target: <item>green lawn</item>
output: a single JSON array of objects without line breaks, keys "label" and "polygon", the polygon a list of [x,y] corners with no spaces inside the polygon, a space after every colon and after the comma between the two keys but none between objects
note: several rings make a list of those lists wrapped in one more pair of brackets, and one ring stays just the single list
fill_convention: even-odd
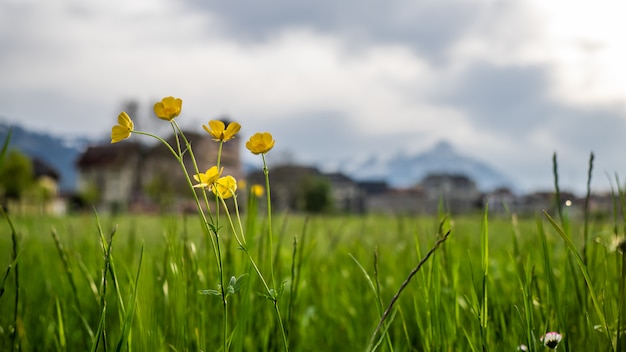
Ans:
[{"label": "green lawn", "polygon": [[[618,324],[624,329],[624,308],[620,309],[620,285],[624,285],[623,255],[609,247],[616,226],[611,219],[591,221],[585,258],[582,254],[584,227],[582,220],[567,222],[563,235],[574,245],[568,250],[567,242],[541,212],[535,218],[513,220],[509,217],[459,216],[443,220],[437,217],[331,216],[274,216],[272,248],[271,252],[264,217],[243,218],[249,253],[267,279],[273,266],[276,292],[284,282],[284,290],[277,302],[290,351],[365,351],[382,314],[411,271],[445,232],[451,233],[400,294],[369,349],[384,351],[515,351],[521,343],[531,351],[544,351],[539,337],[550,330],[564,334],[558,351],[608,351],[626,348],[617,342]],[[58,218],[11,218],[17,238],[18,261],[6,273],[13,256],[12,230],[6,218],[0,220],[0,268],[5,290],[0,298],[0,351],[59,350],[63,351],[114,350],[155,351],[215,351],[223,349],[224,333],[230,351],[284,351],[281,330],[274,305],[244,252],[238,246],[228,225],[221,228],[219,241],[226,287],[231,277],[242,277],[232,288],[239,291],[228,296],[226,310],[220,295],[200,294],[200,290],[219,290],[219,272],[214,248],[195,215],[97,217],[93,214]],[[110,256],[105,256],[110,241]],[[103,271],[108,268],[103,285]]]}]

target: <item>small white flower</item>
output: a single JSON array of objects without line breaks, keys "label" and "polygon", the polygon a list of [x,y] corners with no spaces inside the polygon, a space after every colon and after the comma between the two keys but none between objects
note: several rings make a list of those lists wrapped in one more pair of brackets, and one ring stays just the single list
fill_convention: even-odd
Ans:
[{"label": "small white flower", "polygon": [[526,352],[528,351],[528,347],[526,345],[522,344],[517,347],[517,351],[522,351]]},{"label": "small white flower", "polygon": [[544,345],[545,346],[551,349],[556,349],[558,345],[561,341],[562,340],[562,336],[560,333],[556,332],[549,332],[540,338],[540,340]]},{"label": "small white flower", "polygon": [[622,236],[614,236],[611,241],[609,248],[612,252],[618,251],[622,253],[626,253],[626,237]]}]

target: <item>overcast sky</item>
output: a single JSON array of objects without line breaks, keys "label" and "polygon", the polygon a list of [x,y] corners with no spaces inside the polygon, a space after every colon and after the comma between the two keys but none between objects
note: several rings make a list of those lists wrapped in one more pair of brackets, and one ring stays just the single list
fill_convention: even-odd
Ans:
[{"label": "overcast sky", "polygon": [[488,163],[527,190],[552,189],[551,154],[558,153],[562,187],[581,191],[585,189],[589,153],[595,152],[594,189],[608,189],[607,173],[613,180],[616,173],[626,180],[626,49],[624,11],[616,1],[536,0],[502,1],[399,0],[387,1],[351,0],[336,1],[258,0],[228,1],[106,0],[5,0],[0,2],[0,117],[32,129],[60,135],[107,137],[126,100],[138,100],[137,128],[155,131],[163,122],[149,115],[152,103],[169,94],[183,99],[183,113],[177,120],[182,125],[202,131],[201,125],[224,114],[241,123],[244,139],[256,131],[271,131],[277,140],[275,157],[289,153],[302,162],[330,162],[350,157],[420,152],[445,139],[463,154]]}]

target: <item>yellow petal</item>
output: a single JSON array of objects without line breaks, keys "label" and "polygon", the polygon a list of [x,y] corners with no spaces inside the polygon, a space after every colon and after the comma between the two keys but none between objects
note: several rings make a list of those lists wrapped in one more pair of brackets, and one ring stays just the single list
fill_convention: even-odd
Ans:
[{"label": "yellow petal", "polygon": [[223,122],[219,120],[211,120],[210,122],[209,120],[209,125],[211,128],[212,129],[218,131],[223,131],[225,128],[225,126]]},{"label": "yellow petal", "polygon": [[154,106],[154,111],[156,116],[162,119],[168,119],[164,117],[167,115],[165,113],[165,108],[162,102],[156,102]]},{"label": "yellow petal", "polygon": [[209,120],[209,125],[212,130],[216,132],[223,133],[225,128],[225,126],[223,122],[219,120],[211,120],[210,122]]},{"label": "yellow petal", "polygon": [[237,189],[237,180],[231,175],[219,178],[215,183],[215,187],[213,188],[213,192],[217,195],[223,199],[227,199],[233,196]]},{"label": "yellow petal", "polygon": [[223,166],[219,171],[216,165],[207,170],[205,174],[206,178],[205,182],[211,184],[213,183],[220,177],[223,170]]},{"label": "yellow petal", "polygon": [[224,134],[224,141],[230,140],[231,139],[239,132],[241,128],[240,124],[235,122],[231,122],[226,129],[226,130]]},{"label": "yellow petal", "polygon": [[111,144],[116,143],[121,141],[130,137],[131,133],[129,129],[127,127],[119,126],[121,125],[117,125],[112,128],[111,137]]},{"label": "yellow petal", "polygon": [[254,154],[262,154],[266,153],[274,147],[275,141],[272,136],[269,132],[265,132],[261,133],[259,132],[250,137],[249,141],[246,144],[246,148],[250,150]]},{"label": "yellow petal", "polygon": [[118,123],[119,125],[127,128],[132,131],[134,128],[134,123],[126,112],[121,112],[118,116]]},{"label": "yellow petal", "polygon": [[157,117],[165,120],[170,121],[180,114],[182,107],[182,100],[178,98],[170,97],[163,98],[160,102],[157,102],[154,106],[154,111]]}]

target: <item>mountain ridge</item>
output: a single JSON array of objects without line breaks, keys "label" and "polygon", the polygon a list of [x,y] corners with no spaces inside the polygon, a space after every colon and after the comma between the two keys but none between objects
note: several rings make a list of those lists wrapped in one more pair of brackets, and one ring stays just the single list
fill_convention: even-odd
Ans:
[{"label": "mountain ridge", "polygon": [[437,173],[460,174],[465,175],[474,180],[481,191],[489,191],[503,187],[513,189],[514,183],[502,173],[486,163],[459,153],[449,141],[441,140],[430,148],[421,152],[411,154],[399,152],[386,159],[380,157],[372,156],[361,161],[348,161],[342,162],[339,171],[345,173],[358,180],[385,179],[392,187],[404,188],[416,185],[427,175]]},{"label": "mountain ridge", "polygon": [[46,133],[33,131],[16,124],[11,124],[0,120],[0,140],[2,144],[11,129],[11,139],[9,145],[9,149],[16,149],[32,158],[36,158],[41,160],[52,167],[60,173],[59,187],[63,191],[73,191],[76,186],[76,176],[75,163],[79,155],[91,141],[85,138],[78,138],[66,139]]}]

